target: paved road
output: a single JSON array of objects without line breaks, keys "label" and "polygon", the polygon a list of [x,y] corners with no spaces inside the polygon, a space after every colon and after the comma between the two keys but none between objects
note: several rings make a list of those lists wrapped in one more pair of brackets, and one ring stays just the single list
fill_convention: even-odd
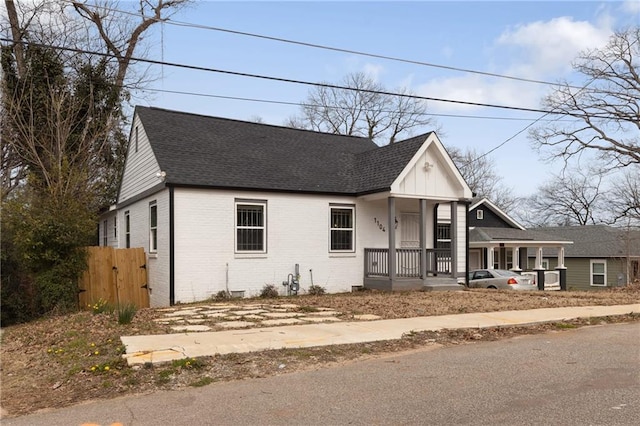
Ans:
[{"label": "paved road", "polygon": [[556,333],[428,350],[348,364],[344,366],[261,379],[216,384],[201,388],[92,403],[15,419],[3,419],[2,425],[79,425],[85,423],[108,425],[119,422],[125,425],[247,425],[278,424],[299,425],[388,424],[443,425],[460,424],[499,425],[543,424],[564,425],[635,425],[640,417],[640,323],[591,327]]}]

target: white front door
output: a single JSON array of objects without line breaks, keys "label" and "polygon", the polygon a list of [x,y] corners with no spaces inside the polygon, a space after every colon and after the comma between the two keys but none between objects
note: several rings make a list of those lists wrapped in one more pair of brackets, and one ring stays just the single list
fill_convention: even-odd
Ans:
[{"label": "white front door", "polygon": [[420,248],[420,215],[417,213],[401,213],[400,220],[401,239],[400,244],[401,248]]}]

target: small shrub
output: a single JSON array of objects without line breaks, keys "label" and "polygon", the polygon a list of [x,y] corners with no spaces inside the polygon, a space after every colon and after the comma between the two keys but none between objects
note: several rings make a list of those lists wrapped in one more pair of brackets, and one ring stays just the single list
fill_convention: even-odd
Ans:
[{"label": "small shrub", "polygon": [[261,291],[260,296],[262,298],[275,298],[279,297],[279,293],[277,288],[272,284],[266,284]]},{"label": "small shrub", "polygon": [[130,324],[135,316],[137,309],[135,305],[130,303],[123,306],[119,307],[118,312],[118,320],[119,324]]},{"label": "small shrub", "polygon": [[172,367],[176,368],[193,369],[198,369],[203,367],[207,364],[205,362],[199,359],[195,358],[183,358],[185,359],[180,359],[172,361]]},{"label": "small shrub", "polygon": [[326,289],[324,287],[317,285],[311,285],[308,289],[308,294],[316,296],[323,295],[326,293]]},{"label": "small shrub", "polygon": [[211,384],[214,380],[210,377],[206,376],[196,381],[191,383],[190,386],[195,387],[200,387],[205,386]]},{"label": "small shrub", "polygon": [[115,309],[112,305],[110,305],[107,301],[103,299],[99,299],[98,301],[92,304],[88,305],[88,306],[93,314],[109,313],[113,313]]},{"label": "small shrub", "polygon": [[213,298],[214,300],[219,301],[227,300],[231,298],[231,294],[225,290],[220,290],[222,291],[217,292]]}]

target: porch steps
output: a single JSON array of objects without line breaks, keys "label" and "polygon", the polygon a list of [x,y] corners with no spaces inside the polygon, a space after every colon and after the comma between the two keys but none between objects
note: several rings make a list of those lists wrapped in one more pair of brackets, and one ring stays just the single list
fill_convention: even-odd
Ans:
[{"label": "porch steps", "polygon": [[422,286],[422,291],[462,291],[465,287],[462,285],[458,284],[456,279],[451,277],[429,277],[426,285]]}]

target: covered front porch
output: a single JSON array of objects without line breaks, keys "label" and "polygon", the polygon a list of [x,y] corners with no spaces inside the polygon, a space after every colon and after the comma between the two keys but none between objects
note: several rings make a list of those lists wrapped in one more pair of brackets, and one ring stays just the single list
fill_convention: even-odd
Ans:
[{"label": "covered front porch", "polygon": [[[505,269],[520,273],[527,271],[535,272],[537,285],[540,290],[545,290],[545,274],[549,266],[543,255],[543,250],[549,253],[554,252],[557,260],[557,266],[560,288],[566,291],[566,267],[564,261],[564,246],[573,242],[533,230],[498,228],[473,228],[470,233],[469,265],[471,270],[476,269]],[[532,268],[529,268],[528,254],[532,251],[535,255],[535,260]]]},{"label": "covered front porch", "polygon": [[465,278],[466,222],[467,203],[449,200],[431,200],[388,196],[386,200],[387,204],[387,212],[384,224],[375,216],[379,229],[386,231],[387,247],[364,247],[364,276],[363,283],[365,288],[387,291],[420,290],[459,290],[463,288],[457,281]]}]

